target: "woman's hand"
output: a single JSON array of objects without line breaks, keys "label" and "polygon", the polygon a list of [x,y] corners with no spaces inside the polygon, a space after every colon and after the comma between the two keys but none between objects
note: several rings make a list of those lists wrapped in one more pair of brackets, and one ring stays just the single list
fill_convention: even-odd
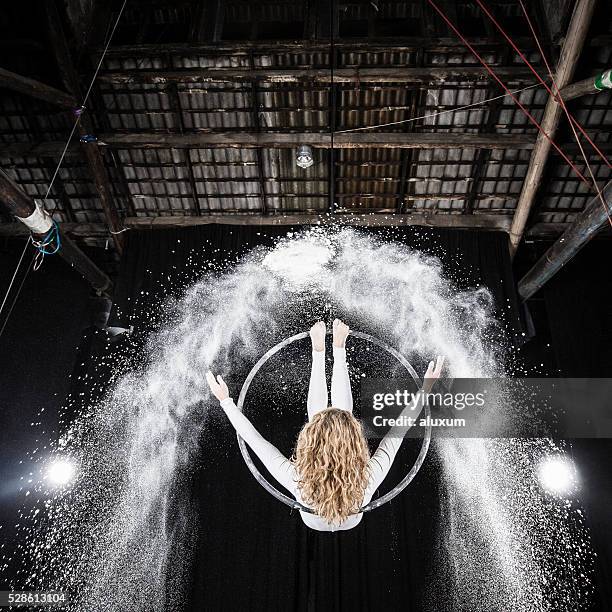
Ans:
[{"label": "woman's hand", "polygon": [[220,402],[228,398],[229,394],[228,386],[219,374],[216,378],[210,370],[206,373],[206,379],[209,385],[211,391]]},{"label": "woman's hand", "polygon": [[427,370],[424,377],[423,390],[428,393],[432,388],[435,383],[440,377],[444,363],[444,356],[438,356],[435,363],[434,365],[434,360],[430,362]]}]

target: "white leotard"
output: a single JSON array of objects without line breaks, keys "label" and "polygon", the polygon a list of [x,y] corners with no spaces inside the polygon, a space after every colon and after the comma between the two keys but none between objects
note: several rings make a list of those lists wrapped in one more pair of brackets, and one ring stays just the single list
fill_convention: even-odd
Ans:
[{"label": "white leotard", "polygon": [[[297,484],[299,478],[294,466],[278,449],[264,438],[236,406],[231,397],[220,402],[222,407],[236,431],[245,441],[262,462],[271,475],[300,503],[308,507],[301,497]],[[364,494],[362,507],[368,503],[388,473],[403,439],[405,428],[397,426],[390,429],[381,442],[369,462],[369,482]],[[345,349],[333,347],[334,360],[331,389],[331,407],[352,412],[353,404]],[[325,353],[315,351],[312,355],[312,365],[307,404],[307,409],[309,420],[318,412],[328,408],[328,394],[325,373]],[[310,528],[321,531],[348,530],[358,525],[364,513],[352,515],[339,525],[330,525],[325,519],[315,514],[299,511],[304,522]],[[408,406],[404,411],[414,410],[413,406]]]}]

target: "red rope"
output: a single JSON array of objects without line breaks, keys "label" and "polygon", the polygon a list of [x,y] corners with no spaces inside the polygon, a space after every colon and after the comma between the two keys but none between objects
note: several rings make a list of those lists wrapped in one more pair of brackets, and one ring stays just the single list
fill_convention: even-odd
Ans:
[{"label": "red rope", "polygon": [[489,65],[478,53],[466,39],[457,29],[440,8],[436,4],[433,0],[428,0],[428,2],[438,13],[450,28],[480,62],[483,66],[499,84],[519,107],[528,118],[538,129],[540,133],[544,136],[563,158],[573,170],[576,175],[591,188],[591,183],[583,175],[580,171],[548,134],[545,131],[524,105],[517,99]]},{"label": "red rope", "polygon": [[[541,56],[547,69],[549,76],[554,87],[558,94],[560,103],[568,118],[573,119],[570,114],[561,95],[550,66],[545,55],[534,27],[522,0],[518,0],[521,6],[523,13],[530,28],[532,34],[537,44]],[[612,226],[612,217],[608,206],[598,185],[577,133],[571,122],[570,126],[583,157],[599,199],[603,207],[610,225]],[[610,167],[605,156],[603,158]]]},{"label": "red rope", "polygon": [[612,166],[603,152],[597,146],[585,131],[581,125],[571,114],[567,108],[561,95],[559,90],[554,82],[554,78],[544,54],[530,19],[521,0],[519,0],[532,33],[535,39],[543,59],[553,83],[556,93],[553,92],[545,81],[541,77],[534,67],[517,46],[513,40],[498,22],[492,14],[486,7],[481,0],[476,0],[476,2],[481,9],[489,18],[535,76],[548,92],[563,108],[570,122],[574,124],[605,163],[610,167]]}]

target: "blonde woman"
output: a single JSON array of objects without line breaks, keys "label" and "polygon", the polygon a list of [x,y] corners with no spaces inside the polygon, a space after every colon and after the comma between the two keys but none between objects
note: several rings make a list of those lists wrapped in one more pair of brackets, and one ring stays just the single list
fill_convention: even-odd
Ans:
[{"label": "blonde woman", "polygon": [[[299,434],[293,457],[290,461],[274,446],[262,437],[252,424],[236,407],[222,378],[207,372],[207,380],[212,392],[216,396],[234,428],[259,458],[273,477],[301,504],[313,510],[314,514],[300,511],[302,519],[307,526],[318,531],[348,530],[358,525],[362,518],[361,508],[368,503],[388,473],[403,439],[404,430],[400,427],[391,428],[371,457],[361,423],[352,415],[353,403],[346,358],[345,342],[349,332],[348,326],[336,318],[333,325],[333,366],[331,390],[331,406],[329,408],[325,372],[325,324],[319,321],[310,330],[312,345],[312,365],[307,404],[308,421]],[[439,356],[435,365],[431,362],[426,373],[423,388],[428,392],[441,374],[443,359]],[[411,416],[417,416],[420,407],[407,406],[405,412],[412,411]]]}]

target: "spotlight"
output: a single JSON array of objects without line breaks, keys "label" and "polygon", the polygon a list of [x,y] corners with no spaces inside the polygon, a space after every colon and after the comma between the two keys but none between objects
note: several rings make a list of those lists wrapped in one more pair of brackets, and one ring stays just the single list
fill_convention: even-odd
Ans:
[{"label": "spotlight", "polygon": [[76,467],[74,463],[66,459],[56,459],[48,465],[47,476],[49,480],[54,486],[61,487],[67,485],[73,480],[76,473]]},{"label": "spotlight", "polygon": [[575,464],[569,458],[559,455],[544,458],[540,463],[538,469],[538,477],[540,484],[544,490],[553,495],[558,496],[566,496],[571,494],[578,488],[578,477]]},{"label": "spotlight", "polygon": [[296,163],[299,167],[304,168],[308,168],[312,166],[314,162],[313,154],[312,149],[309,145],[300,145],[297,150],[296,155]]}]

